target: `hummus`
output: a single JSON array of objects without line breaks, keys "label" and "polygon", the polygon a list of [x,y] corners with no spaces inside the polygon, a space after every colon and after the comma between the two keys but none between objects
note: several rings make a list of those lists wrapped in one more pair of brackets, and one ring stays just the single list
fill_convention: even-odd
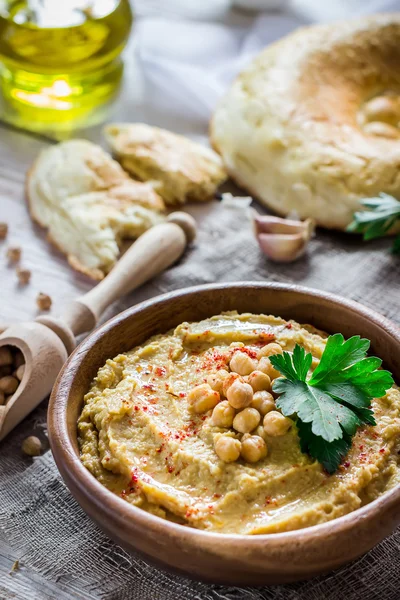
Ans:
[{"label": "hummus", "polygon": [[377,425],[360,429],[354,437],[351,449],[336,474],[328,475],[320,464],[301,452],[295,423],[282,435],[264,435],[268,453],[255,463],[240,459],[225,463],[215,452],[215,441],[223,434],[240,439],[240,434],[213,425],[212,410],[196,414],[188,399],[192,389],[206,383],[211,375],[227,369],[234,353],[241,349],[256,362],[263,347],[272,342],[291,352],[298,343],[313,354],[313,369],[322,355],[327,335],[312,327],[270,316],[230,312],[196,323],[184,323],[168,333],[153,337],[142,345],[107,362],[99,371],[84,399],[84,406],[78,422],[81,461],[102,484],[128,502],[158,516],[186,525],[215,532],[250,534],[273,533],[302,528],[324,522],[348,513],[373,500],[399,482],[400,416],[400,392],[395,386],[383,397],[372,402]]}]

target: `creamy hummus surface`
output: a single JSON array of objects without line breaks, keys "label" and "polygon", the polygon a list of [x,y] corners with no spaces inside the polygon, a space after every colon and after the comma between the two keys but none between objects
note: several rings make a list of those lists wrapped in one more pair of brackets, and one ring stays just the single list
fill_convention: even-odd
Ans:
[{"label": "creamy hummus surface", "polygon": [[313,369],[324,351],[326,335],[310,326],[266,315],[238,314],[232,311],[197,323],[184,323],[166,334],[155,336],[142,345],[107,362],[99,371],[84,399],[84,406],[78,422],[79,441],[83,465],[107,488],[128,502],[158,516],[186,525],[215,532],[251,534],[272,533],[302,528],[324,522],[348,513],[373,500],[399,482],[400,422],[400,392],[395,386],[382,398],[372,402],[377,426],[360,429],[353,439],[352,448],[335,474],[329,476],[320,464],[301,452],[295,423],[290,421],[286,433],[272,436],[258,428],[253,433],[262,436],[267,454],[254,463],[240,457],[232,462],[224,462],[215,452],[215,443],[222,434],[240,440],[244,434],[213,424],[212,409],[195,413],[189,400],[192,389],[206,383],[212,375],[229,370],[233,354],[239,352],[258,364],[264,348],[270,343],[279,344],[283,350],[291,351],[297,342],[313,355]]}]

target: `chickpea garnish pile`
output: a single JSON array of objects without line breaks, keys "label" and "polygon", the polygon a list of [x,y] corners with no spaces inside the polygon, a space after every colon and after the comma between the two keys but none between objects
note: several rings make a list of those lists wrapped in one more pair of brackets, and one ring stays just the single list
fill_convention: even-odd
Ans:
[{"label": "chickpea garnish pile", "polygon": [[25,360],[21,351],[11,346],[0,346],[0,405],[6,404],[11,398],[17,389],[23,377],[25,369]]},{"label": "chickpea garnish pile", "polygon": [[281,375],[272,365],[269,356],[284,352],[278,343],[270,343],[261,348],[257,354],[257,358],[252,358],[244,351],[240,351],[243,345],[233,344],[236,348],[229,364],[230,371],[221,370],[208,376],[207,382],[193,388],[188,395],[188,401],[193,411],[198,414],[212,410],[211,422],[213,426],[228,430],[227,432],[217,433],[214,438],[214,449],[219,458],[226,463],[233,462],[241,458],[247,462],[254,463],[266,457],[268,452],[266,438],[285,435],[291,427],[292,421],[280,413],[276,408],[275,401],[271,391],[271,381]]}]

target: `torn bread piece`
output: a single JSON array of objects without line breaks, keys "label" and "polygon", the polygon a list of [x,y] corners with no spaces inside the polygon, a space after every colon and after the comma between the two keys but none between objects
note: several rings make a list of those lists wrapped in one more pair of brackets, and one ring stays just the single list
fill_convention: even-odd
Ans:
[{"label": "torn bread piece", "polygon": [[47,228],[49,240],[65,254],[73,268],[97,280],[102,279],[114,265],[120,254],[120,247],[123,240],[137,238],[146,230],[163,220],[164,203],[151,184],[132,180],[115,160],[99,146],[84,140],[70,140],[53,146],[41,152],[27,176],[27,195],[31,217],[41,226]]},{"label": "torn bread piece", "polygon": [[159,184],[157,190],[168,205],[176,205],[183,204],[188,201],[204,201],[211,200],[220,184],[226,180],[227,174],[219,155],[213,151],[180,135],[175,134],[166,130],[138,123],[139,124],[112,124],[105,127],[104,132],[113,152],[123,167],[132,175],[143,181],[155,181]]}]

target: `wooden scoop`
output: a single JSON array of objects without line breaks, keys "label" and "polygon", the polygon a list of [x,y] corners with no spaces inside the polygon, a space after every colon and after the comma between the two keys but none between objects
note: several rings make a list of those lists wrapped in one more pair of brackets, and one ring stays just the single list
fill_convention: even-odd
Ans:
[{"label": "wooden scoop", "polygon": [[193,240],[196,234],[195,220],[188,213],[178,212],[169,215],[166,222],[151,228],[136,241],[121,258],[104,280],[82,297],[69,304],[61,318],[46,316],[39,317],[33,322],[22,323],[10,326],[0,336],[0,346],[11,345],[21,350],[25,359],[25,368],[23,377],[17,390],[4,407],[0,405],[0,441],[50,393],[57,376],[68,356],[76,346],[75,336],[87,332],[95,327],[103,311],[117,299],[138,287],[164,270],[176,261],[183,253],[187,244]]}]

